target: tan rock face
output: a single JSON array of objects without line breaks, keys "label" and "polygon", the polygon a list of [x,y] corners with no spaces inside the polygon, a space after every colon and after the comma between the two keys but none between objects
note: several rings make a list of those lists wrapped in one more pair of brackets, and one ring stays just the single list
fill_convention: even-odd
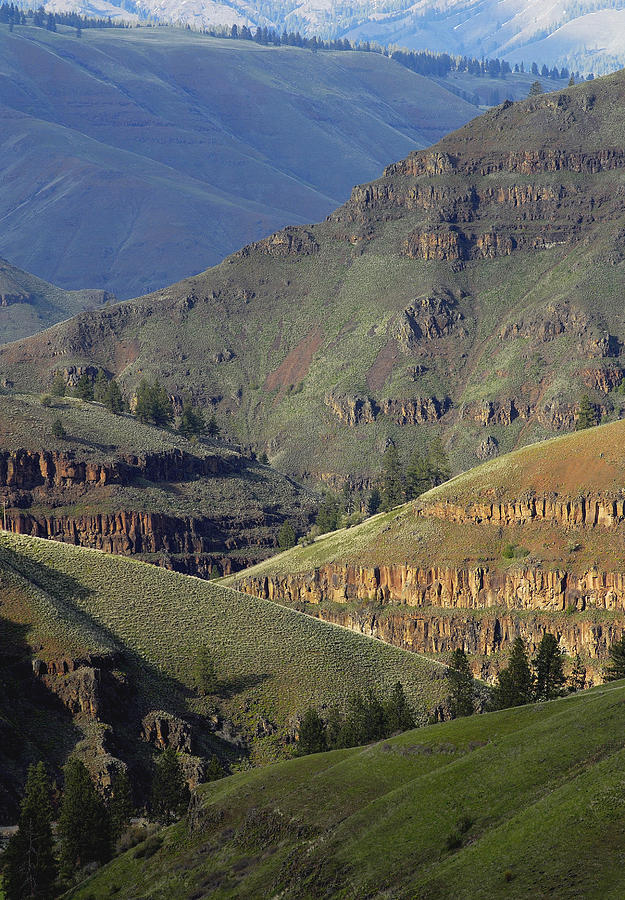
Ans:
[{"label": "tan rock face", "polygon": [[504,525],[525,524],[534,521],[543,521],[566,527],[599,527],[614,528],[625,524],[625,498],[599,494],[570,499],[562,499],[555,497],[530,497],[525,500],[517,500],[499,503],[472,503],[464,506],[447,501],[424,504],[419,510],[419,516],[440,518],[449,521],[474,524],[491,523]]},{"label": "tan rock face", "polygon": [[[446,653],[460,647],[470,654],[495,657],[518,636],[522,636],[532,654],[546,631],[555,631],[562,648],[571,654],[580,653],[597,662],[592,666],[595,680],[600,679],[601,665],[613,640],[618,639],[625,628],[625,573],[589,571],[579,576],[562,570],[550,571],[528,567],[521,567],[505,571],[493,571],[486,567],[461,568],[396,565],[372,567],[328,565],[306,574],[242,578],[237,584],[238,589],[256,596],[293,605],[312,604],[314,615],[416,652],[429,653]],[[556,620],[544,614],[555,612],[591,612],[601,610],[613,611],[618,615],[606,623],[560,617]],[[334,604],[360,602],[361,610],[327,608],[326,601]],[[495,674],[499,662],[495,660],[478,674]]]},{"label": "tan rock face", "polygon": [[362,424],[373,423],[381,416],[387,416],[394,424],[405,425],[422,424],[438,421],[452,405],[449,398],[440,399],[435,397],[399,398],[385,399],[378,401],[368,397],[355,397],[327,395],[325,399],[326,404],[337,417],[342,424],[351,427]]}]

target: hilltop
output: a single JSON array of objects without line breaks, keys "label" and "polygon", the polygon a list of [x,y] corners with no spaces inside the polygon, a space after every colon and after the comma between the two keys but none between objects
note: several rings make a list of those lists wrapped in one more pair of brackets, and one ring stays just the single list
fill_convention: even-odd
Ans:
[{"label": "hilltop", "polygon": [[142,376],[159,376],[173,397],[189,392],[200,406],[210,403],[226,433],[264,453],[282,470],[303,478],[366,489],[379,475],[383,452],[392,440],[404,456],[442,433],[455,470],[467,469],[483,459],[573,428],[584,392],[607,419],[617,418],[625,407],[619,387],[625,376],[625,323],[619,298],[625,262],[622,192],[625,74],[619,74],[491,110],[432,147],[389,166],[380,180],[354,188],[351,200],[320,225],[288,228],[227,258],[221,265],[151,295],[80,316],[25,341],[0,349],[0,372],[22,390],[46,388],[58,366],[95,364],[117,375],[129,396]]},{"label": "hilltop", "polygon": [[579,653],[585,663],[589,680],[599,681],[610,643],[619,639],[625,627],[625,591],[621,573],[625,564],[623,529],[625,525],[625,460],[622,453],[625,421],[619,421],[530,446],[479,466],[387,513],[377,515],[358,526],[322,536],[309,546],[295,548],[238,575],[234,584],[243,589],[419,652],[446,654],[459,646],[472,656],[474,672],[492,680],[514,637],[521,636],[533,653],[545,631],[553,632],[570,658]]},{"label": "hilltop", "polygon": [[[310,703],[342,706],[352,692],[373,687],[383,692],[400,679],[421,723],[446,699],[445,668],[428,660],[272,604],[199,580],[138,562],[55,542],[3,533],[0,537],[0,613],[3,678],[9,692],[0,707],[2,782],[0,816],[9,823],[15,807],[15,793],[29,761],[43,757],[56,768],[74,747],[83,756],[102,788],[109,786],[111,774],[121,763],[132,767],[139,787],[145,786],[151,751],[170,745],[181,751],[192,783],[202,780],[203,761],[216,752],[226,765],[248,757],[257,762],[290,754],[296,720]],[[209,649],[220,679],[215,697],[204,697],[195,691],[194,665],[200,646]]]},{"label": "hilltop", "polygon": [[[185,573],[207,577],[240,569],[275,552],[280,525],[288,519],[297,531],[305,530],[319,500],[315,495],[275,469],[222,442],[208,439],[192,442],[172,430],[142,424],[130,414],[114,415],[101,404],[70,398],[49,398],[44,406],[40,397],[9,392],[0,396],[0,500],[5,506],[6,529],[126,555],[133,555]],[[67,434],[60,438],[53,435],[53,423],[60,419]],[[74,371],[66,376],[75,382],[79,375]]]},{"label": "hilltop", "polygon": [[389,160],[426,145],[473,117],[478,109],[444,88],[375,53],[317,53],[293,47],[270,48],[248,41],[220,40],[176,28],[84,29],[79,40],[74,30],[59,26],[57,33],[34,27],[0,25],[0,56],[2,63],[0,167],[11,174],[0,188],[0,252],[11,261],[66,288],[101,287],[125,298],[156,289],[219,262],[225,255],[288,224],[320,220],[346,198],[354,181],[374,177]]},{"label": "hilltop", "polygon": [[88,290],[66,291],[48,283],[16,267],[6,260],[0,258],[0,343],[6,343],[38,332],[85,309],[91,309],[115,300],[114,296],[102,290]]},{"label": "hilltop", "polygon": [[526,898],[530,896],[617,898],[625,889],[621,860],[624,802],[621,788],[623,753],[621,734],[625,723],[625,687],[620,683],[553,702],[439,724],[367,747],[314,755],[229,778],[197,790],[187,821],[162,833],[163,843],[148,861],[129,851],[89,878],[71,897],[98,900],[114,893],[121,898],[144,896],[185,900],[207,894],[215,898],[392,896],[398,898]]}]

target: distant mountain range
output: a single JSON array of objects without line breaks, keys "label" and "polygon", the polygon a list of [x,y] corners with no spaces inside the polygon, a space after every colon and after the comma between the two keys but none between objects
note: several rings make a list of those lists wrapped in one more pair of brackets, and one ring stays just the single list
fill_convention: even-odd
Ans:
[{"label": "distant mountain range", "polygon": [[56,11],[76,10],[89,14],[118,16],[129,21],[150,17],[156,21],[178,22],[196,27],[228,25],[266,26],[325,37],[346,37],[351,40],[366,40],[453,53],[504,57],[512,61],[535,61],[603,74],[625,63],[625,5],[622,0],[578,0],[572,3],[561,0],[545,3],[541,0],[390,0],[381,4],[376,0],[306,0],[302,3],[273,0],[258,2],[243,0],[142,0],[111,2],[107,0],[52,0],[46,7]]},{"label": "distant mountain range", "polygon": [[224,256],[286,224],[320,220],[347,198],[354,182],[376,177],[388,162],[431,143],[476,115],[477,108],[444,88],[377,53],[315,53],[293,47],[263,47],[249,41],[220,40],[173,29],[84,29],[81,40],[67,27],[55,33],[36,27],[0,25],[0,172],[0,254],[13,263],[65,288],[100,287],[124,298],[155,289],[220,261]]}]

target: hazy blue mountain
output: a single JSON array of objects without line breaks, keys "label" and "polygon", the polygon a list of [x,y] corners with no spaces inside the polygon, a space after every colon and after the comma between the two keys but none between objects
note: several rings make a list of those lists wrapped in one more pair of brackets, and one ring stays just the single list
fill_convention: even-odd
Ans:
[{"label": "hazy blue mountain", "polygon": [[287,224],[319,220],[348,197],[353,184],[379,174],[385,165],[416,147],[426,146],[471,118],[478,110],[442,87],[375,53],[315,53],[290,47],[268,48],[246,41],[218,40],[173,29],[85,30],[79,40],[73,29],[53,34],[41,28],[0,26],[0,170],[5,174],[0,183],[0,253],[14,263],[65,288],[101,287],[123,298],[140,294],[206,268],[240,247]]}]

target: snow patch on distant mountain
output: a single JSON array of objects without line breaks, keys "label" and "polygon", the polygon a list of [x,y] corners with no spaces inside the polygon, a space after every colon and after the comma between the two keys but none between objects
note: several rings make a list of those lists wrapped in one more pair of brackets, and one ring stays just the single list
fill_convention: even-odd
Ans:
[{"label": "snow patch on distant mountain", "polygon": [[511,61],[537,62],[603,73],[625,63],[625,0],[459,0],[386,0],[381,11],[379,0],[261,0],[121,0],[119,6],[106,0],[49,0],[47,8],[59,11],[73,9],[89,14],[136,21],[137,15],[161,21],[188,24],[195,28],[238,25],[265,26],[327,37],[347,37],[351,39],[477,56],[503,57]]}]

